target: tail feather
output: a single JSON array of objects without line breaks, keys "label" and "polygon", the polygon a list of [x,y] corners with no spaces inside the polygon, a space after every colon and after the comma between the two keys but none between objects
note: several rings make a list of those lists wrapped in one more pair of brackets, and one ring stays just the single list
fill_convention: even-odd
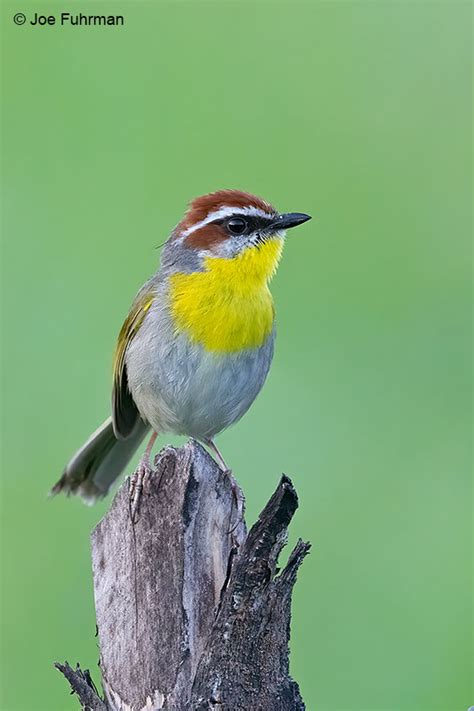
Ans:
[{"label": "tail feather", "polygon": [[125,440],[117,440],[114,434],[112,419],[108,418],[90,437],[72,458],[67,465],[61,477],[51,490],[52,495],[62,492],[81,496],[86,503],[92,503],[106,495],[115,479],[121,474],[148,431],[149,426],[140,420],[131,434]]}]

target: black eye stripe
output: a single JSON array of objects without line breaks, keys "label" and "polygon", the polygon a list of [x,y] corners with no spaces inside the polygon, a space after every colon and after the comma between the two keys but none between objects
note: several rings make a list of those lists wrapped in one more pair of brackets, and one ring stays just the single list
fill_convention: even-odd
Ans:
[{"label": "black eye stripe", "polygon": [[233,219],[244,219],[248,226],[247,234],[267,229],[274,221],[275,217],[270,216],[266,217],[251,215],[245,215],[237,213],[228,217],[216,220],[211,224],[224,224]]}]

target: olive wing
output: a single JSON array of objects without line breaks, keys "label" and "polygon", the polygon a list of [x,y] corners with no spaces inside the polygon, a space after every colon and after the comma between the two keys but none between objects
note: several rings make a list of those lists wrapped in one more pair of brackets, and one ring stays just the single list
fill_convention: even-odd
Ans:
[{"label": "olive wing", "polygon": [[155,298],[153,284],[147,283],[138,293],[132,305],[129,313],[122,327],[119,335],[115,353],[113,369],[112,412],[112,418],[114,433],[117,439],[125,439],[133,433],[140,419],[140,415],[128,385],[126,358],[127,349],[139,330]]}]

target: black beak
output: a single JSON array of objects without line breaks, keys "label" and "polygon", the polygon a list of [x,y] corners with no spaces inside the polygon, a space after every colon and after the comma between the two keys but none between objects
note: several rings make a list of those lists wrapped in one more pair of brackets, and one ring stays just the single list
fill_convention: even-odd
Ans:
[{"label": "black beak", "polygon": [[294,227],[303,223],[311,219],[311,216],[303,213],[287,213],[283,214],[280,214],[276,220],[271,224],[271,228],[279,230],[285,230]]}]

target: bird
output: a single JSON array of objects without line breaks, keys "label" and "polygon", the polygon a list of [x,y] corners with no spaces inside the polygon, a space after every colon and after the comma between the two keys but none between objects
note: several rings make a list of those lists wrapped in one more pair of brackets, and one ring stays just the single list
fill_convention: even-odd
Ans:
[{"label": "bird", "polygon": [[215,442],[217,435],[240,419],[247,411],[259,393],[266,379],[274,353],[275,331],[275,310],[269,284],[277,269],[281,257],[287,230],[312,219],[309,214],[295,212],[280,213],[266,200],[244,191],[225,188],[193,199],[163,246],[159,268],[138,291],[118,336],[113,365],[111,414],[70,459],[51,493],[77,494],[88,504],[105,496],[148,434],[149,440],[132,481],[130,493],[135,517],[144,482],[151,471],[151,452],[158,434],[170,433],[192,437],[209,447],[223,472],[231,472]]}]

